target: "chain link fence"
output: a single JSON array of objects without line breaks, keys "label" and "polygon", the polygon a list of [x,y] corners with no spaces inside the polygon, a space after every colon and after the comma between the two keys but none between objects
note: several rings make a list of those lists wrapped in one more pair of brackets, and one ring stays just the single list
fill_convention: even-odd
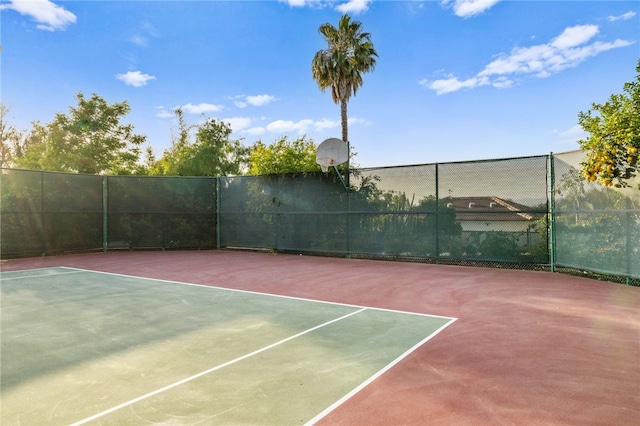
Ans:
[{"label": "chain link fence", "polygon": [[107,180],[106,196],[107,202],[107,248],[125,247],[132,248],[191,249],[215,248],[217,244],[216,239],[216,178],[180,177],[159,177],[109,176]]},{"label": "chain link fence", "polygon": [[90,175],[79,175],[3,169],[0,176],[1,203],[0,208],[1,220],[0,248],[2,257],[10,257],[40,254],[50,254],[68,251],[88,250],[102,247],[103,198],[102,177]]},{"label": "chain link fence", "polygon": [[583,180],[579,171],[583,152],[507,159],[351,170],[348,189],[334,172],[261,176],[245,176],[210,178],[174,177],[99,176],[3,169],[1,185],[1,249],[3,258],[78,251],[123,249],[204,249],[226,247],[344,256],[533,269],[559,269],[622,277],[635,283],[640,279],[640,192],[635,181],[630,189],[606,188]]},{"label": "chain link fence", "polygon": [[553,155],[555,177],[554,188],[554,254],[553,265],[592,273],[640,278],[640,178],[630,182],[627,188],[604,187],[597,183],[590,183],[584,180],[579,172],[580,164],[584,159],[584,152],[575,152]]},{"label": "chain link fence", "polygon": [[103,176],[2,169],[0,182],[1,200],[1,254],[3,258],[55,254],[67,252],[115,249],[165,249],[216,248],[216,178],[181,178],[118,176]]}]

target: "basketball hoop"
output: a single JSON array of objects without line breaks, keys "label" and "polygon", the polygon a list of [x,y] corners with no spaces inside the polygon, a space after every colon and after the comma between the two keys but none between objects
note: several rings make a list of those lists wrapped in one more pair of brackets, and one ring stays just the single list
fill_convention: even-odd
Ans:
[{"label": "basketball hoop", "polygon": [[347,161],[348,157],[348,147],[341,139],[331,138],[324,141],[317,147],[316,162],[320,165],[322,172],[326,173],[329,169],[329,167],[341,164]]},{"label": "basketball hoop", "polygon": [[334,159],[330,157],[317,157],[316,162],[320,165],[322,172],[328,172],[329,167],[334,165]]}]

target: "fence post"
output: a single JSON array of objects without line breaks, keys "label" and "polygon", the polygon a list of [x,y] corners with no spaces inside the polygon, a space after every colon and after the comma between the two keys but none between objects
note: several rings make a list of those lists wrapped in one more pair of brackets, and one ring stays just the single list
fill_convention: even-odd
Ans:
[{"label": "fence post", "polygon": [[[350,189],[347,192],[347,213],[346,217],[347,221],[347,229],[346,252],[347,250],[346,257],[347,259],[351,259],[351,250],[352,228],[351,224],[352,216],[352,210],[351,199],[352,195]],[[351,187],[346,187],[349,188]]]},{"label": "fence post", "polygon": [[162,196],[161,200],[162,202],[161,213],[160,211],[161,217],[161,225],[160,236],[161,240],[160,242],[161,250],[165,252],[166,230],[166,184],[170,178],[166,177],[161,177],[160,179],[162,187]]},{"label": "fence post", "polygon": [[625,207],[625,230],[626,228],[625,237],[626,266],[626,284],[629,285],[630,283],[630,277],[632,273],[631,269],[632,261],[631,250],[632,252],[631,242],[631,238],[632,232],[631,228],[632,224],[631,213],[631,196],[626,194]]},{"label": "fence post", "polygon": [[548,213],[549,223],[548,225],[549,229],[549,253],[550,267],[552,272],[555,272],[556,268],[556,243],[555,216],[555,180],[554,157],[552,151],[549,156],[549,189],[548,187],[549,195]]},{"label": "fence post", "polygon": [[107,252],[108,248],[108,176],[103,175],[102,180],[102,199],[103,221],[103,252]]},{"label": "fence post", "polygon": [[439,238],[440,233],[439,218],[439,167],[438,163],[435,163],[435,223],[436,233],[435,231],[436,264],[439,264],[440,257]]},{"label": "fence post", "polygon": [[47,235],[45,207],[45,197],[44,195],[45,191],[44,182],[44,178],[45,172],[41,170],[40,175],[40,216],[41,230],[40,228],[41,236],[41,255],[45,256],[48,251],[49,245],[49,239]]},{"label": "fence post", "polygon": [[220,184],[221,177],[219,176],[215,178],[215,187],[216,194],[215,203],[216,225],[216,248],[219,249],[221,248],[221,226],[220,222],[221,216],[220,208],[221,202],[221,193],[220,195],[221,182]]}]

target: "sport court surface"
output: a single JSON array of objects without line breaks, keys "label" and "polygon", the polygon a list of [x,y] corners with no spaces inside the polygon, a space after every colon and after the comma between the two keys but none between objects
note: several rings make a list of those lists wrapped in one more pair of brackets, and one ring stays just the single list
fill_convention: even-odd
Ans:
[{"label": "sport court surface", "polygon": [[[2,424],[67,424],[88,419],[90,424],[230,424],[302,424],[309,421],[324,424],[636,424],[640,414],[640,289],[551,273],[224,251],[202,252],[133,252],[80,255],[2,261]],[[36,275],[26,290],[18,284],[20,275]]]},{"label": "sport court surface", "polygon": [[109,424],[164,423],[270,424],[303,424],[320,416],[334,404],[387,369],[449,324],[452,319],[299,299],[66,268],[48,268],[1,273],[3,303],[2,424],[82,424],[94,421]]}]

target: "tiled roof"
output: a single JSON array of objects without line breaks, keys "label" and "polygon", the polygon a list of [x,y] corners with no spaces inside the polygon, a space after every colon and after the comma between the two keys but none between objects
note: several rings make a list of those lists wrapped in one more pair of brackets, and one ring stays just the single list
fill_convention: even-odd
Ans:
[{"label": "tiled roof", "polygon": [[504,200],[498,197],[451,197],[445,198],[448,207],[454,208],[456,215],[456,220],[465,221],[529,221],[536,220],[540,216],[526,211],[531,210],[531,208],[527,206],[510,201]]}]

